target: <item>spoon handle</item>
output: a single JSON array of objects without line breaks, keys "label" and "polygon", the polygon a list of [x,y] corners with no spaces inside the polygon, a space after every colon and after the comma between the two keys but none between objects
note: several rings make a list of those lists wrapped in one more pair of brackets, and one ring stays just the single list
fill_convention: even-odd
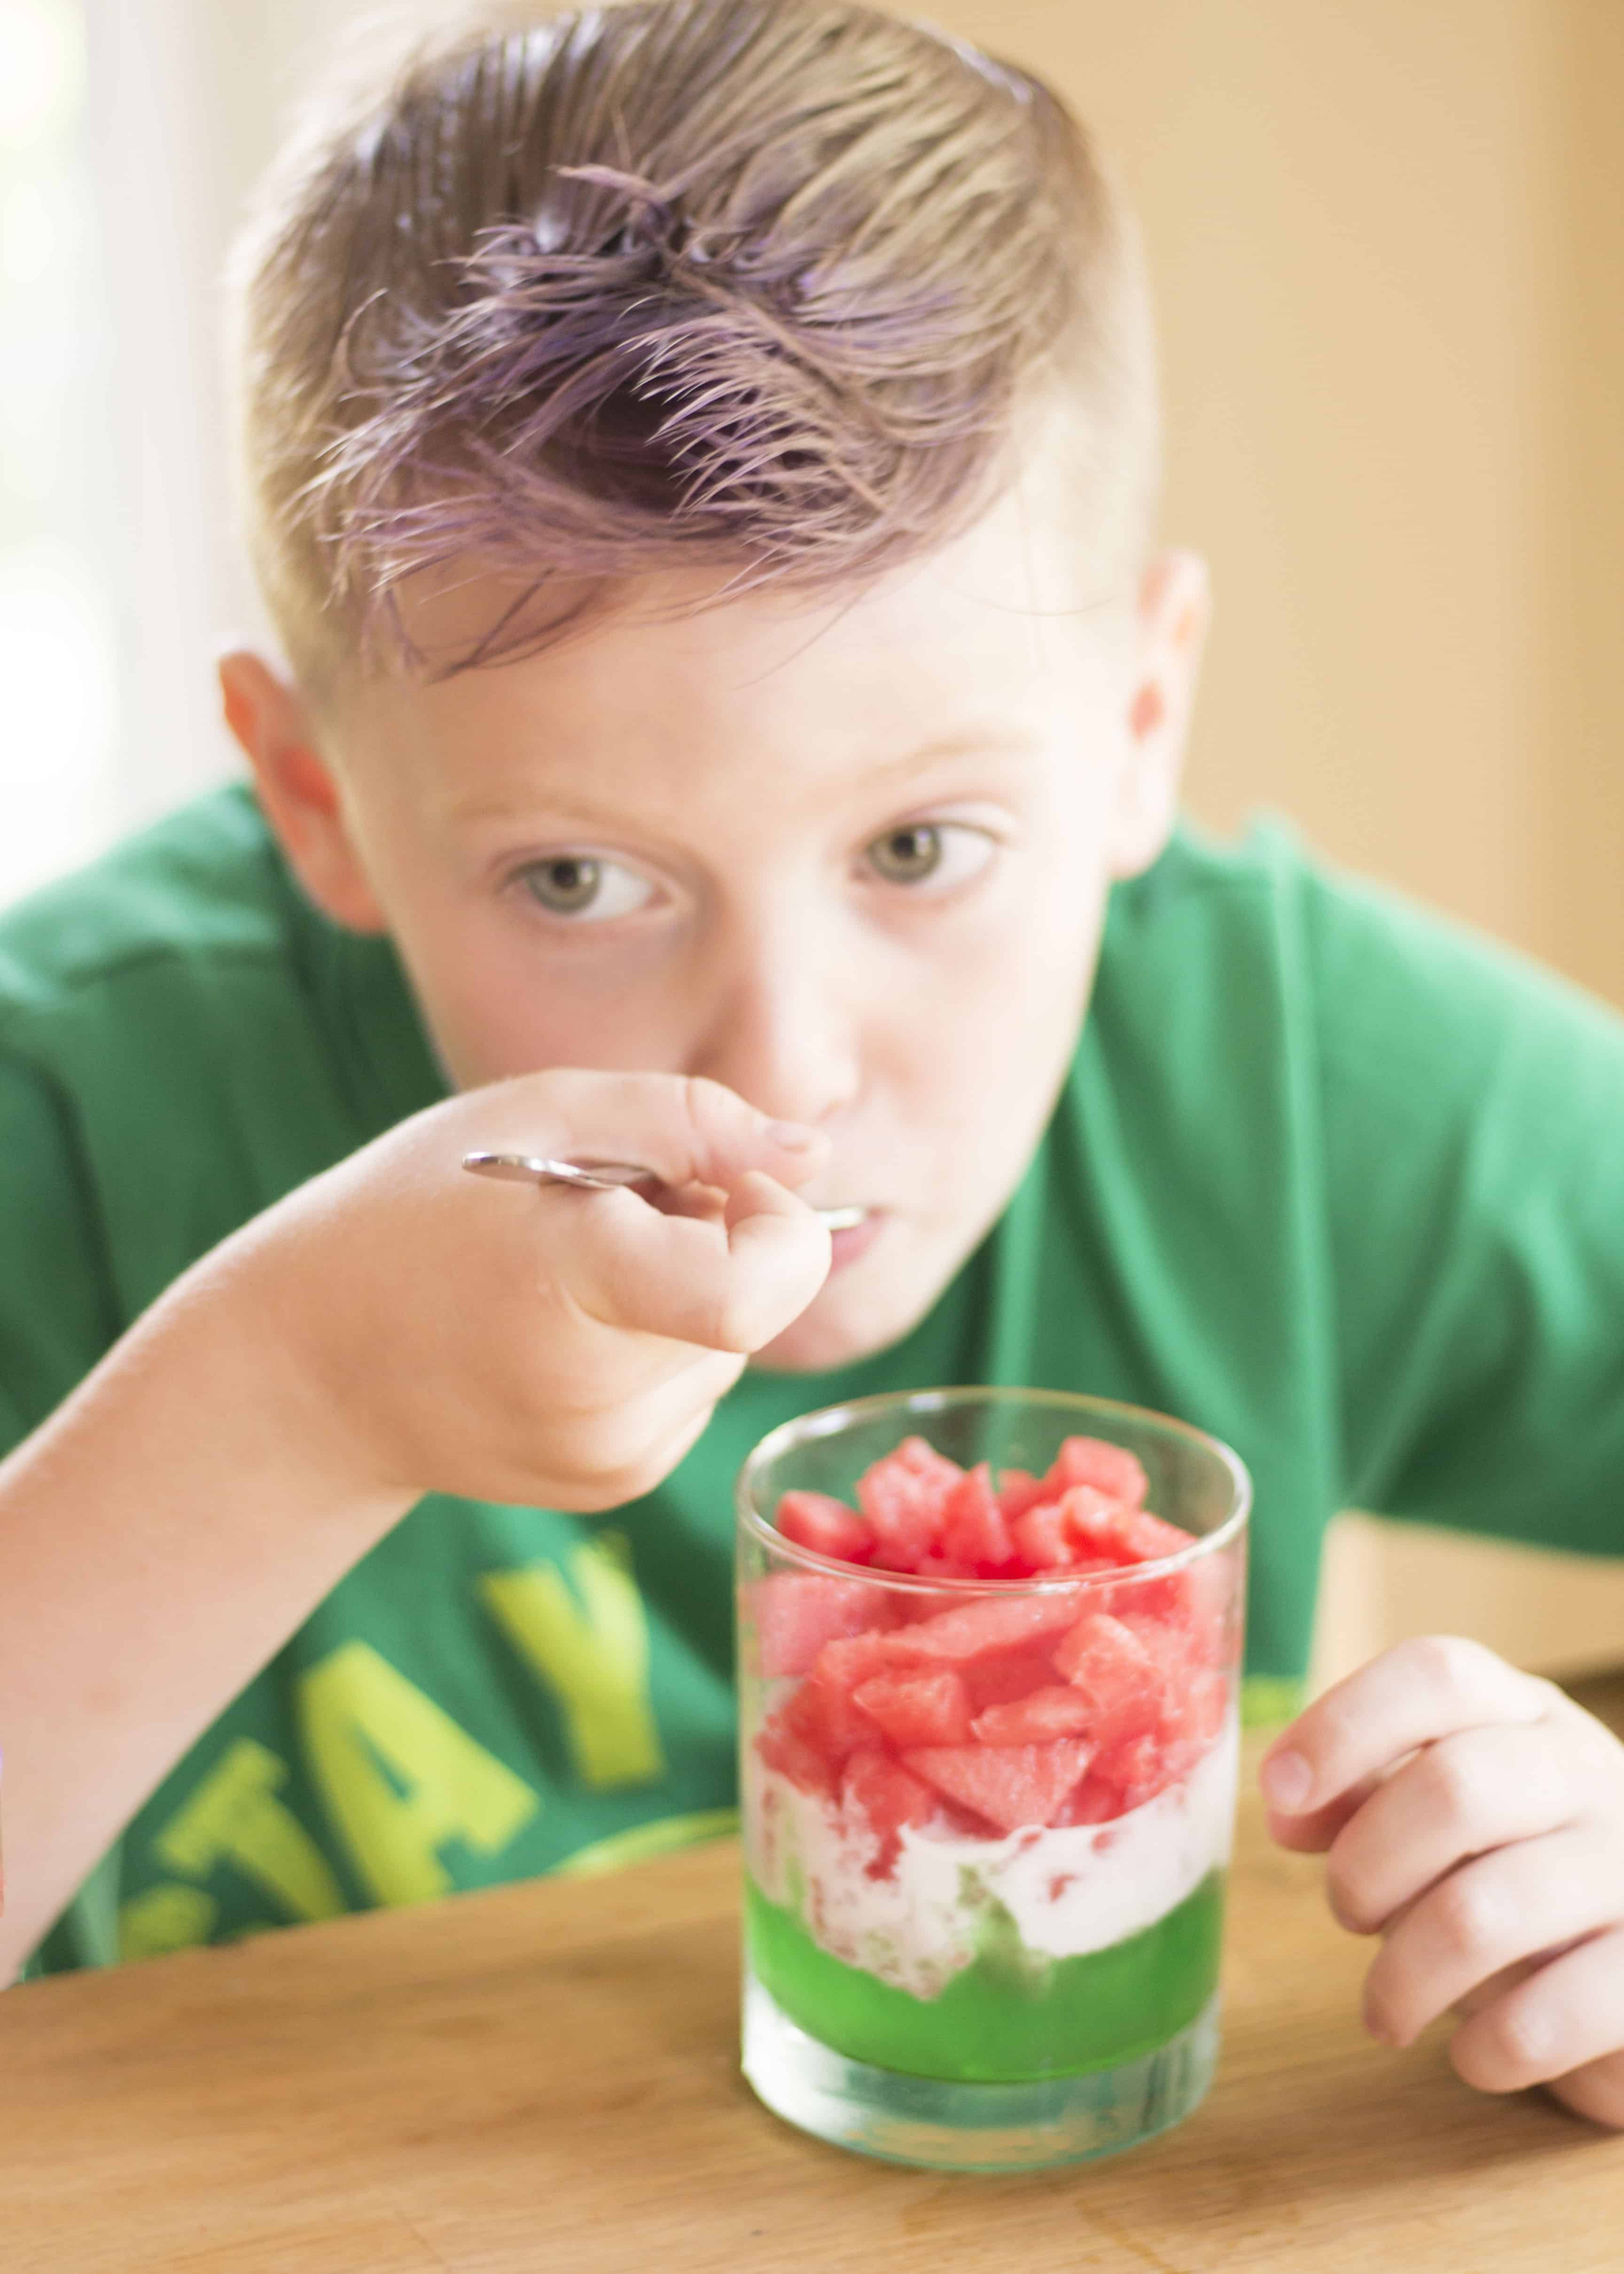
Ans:
[{"label": "spoon handle", "polygon": [[473,1150],[463,1156],[462,1167],[470,1172],[513,1181],[561,1184],[595,1189],[658,1186],[661,1180],[654,1171],[634,1164],[610,1163],[581,1163],[525,1155]]},{"label": "spoon handle", "polygon": [[[470,1172],[501,1179],[529,1183],[554,1183],[591,1189],[658,1187],[661,1181],[656,1171],[635,1164],[620,1163],[583,1163],[526,1155],[474,1150],[463,1156],[462,1166]],[[831,1233],[852,1229],[863,1221],[867,1212],[863,1208],[819,1208],[816,1212]]]}]

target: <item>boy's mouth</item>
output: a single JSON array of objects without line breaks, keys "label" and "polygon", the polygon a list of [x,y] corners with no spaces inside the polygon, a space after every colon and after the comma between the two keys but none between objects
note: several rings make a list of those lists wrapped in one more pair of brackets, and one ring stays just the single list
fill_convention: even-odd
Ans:
[{"label": "boy's mouth", "polygon": [[872,1246],[887,1221],[885,1210],[850,1208],[838,1211],[840,1221],[838,1226],[831,1226],[831,1274],[858,1261]]},{"label": "boy's mouth", "polygon": [[815,1211],[831,1234],[853,1229],[863,1221],[868,1212],[864,1207],[820,1207]]}]

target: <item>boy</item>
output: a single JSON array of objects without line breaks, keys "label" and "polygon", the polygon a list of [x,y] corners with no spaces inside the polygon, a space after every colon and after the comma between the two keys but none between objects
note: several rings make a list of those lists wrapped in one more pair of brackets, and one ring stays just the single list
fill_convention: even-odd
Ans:
[{"label": "boy", "polygon": [[[12,1457],[0,1474],[0,1697],[13,1883],[5,1966],[99,1961],[549,1869],[597,1867],[717,1828],[732,1800],[728,1476],[763,1430],[805,1406],[898,1385],[981,1379],[1086,1389],[1179,1412],[1237,1444],[1258,1480],[1251,1668],[1278,1689],[1303,1669],[1321,1526],[1344,1503],[1617,1553],[1624,1470],[1624,1042],[1615,1021],[1513,963],[1311,868],[1278,836],[1224,854],[1174,831],[1177,777],[1207,605],[1199,562],[1148,553],[1155,438],[1145,295],[1126,226],[1073,124],[1035,81],[919,28],[823,0],[635,0],[576,17],[472,16],[314,110],[268,190],[239,262],[248,520],[290,673],[235,654],[221,681],[257,790],[214,798],[8,920],[0,968],[4,1214],[0,1368]],[[1280,1838],[1327,1850],[1338,1915],[1384,1940],[1370,1977],[1371,2027],[1399,2041],[1453,2005],[1456,2067],[1489,2091],[1542,2082],[1598,2121],[1624,2124],[1624,1749],[1558,1693],[1462,1641],[1395,1650],[1307,1711],[1265,1772]],[[473,1147],[648,1162],[680,1201],[483,1184],[458,1168]],[[817,1207],[864,1212],[831,1243]]]}]

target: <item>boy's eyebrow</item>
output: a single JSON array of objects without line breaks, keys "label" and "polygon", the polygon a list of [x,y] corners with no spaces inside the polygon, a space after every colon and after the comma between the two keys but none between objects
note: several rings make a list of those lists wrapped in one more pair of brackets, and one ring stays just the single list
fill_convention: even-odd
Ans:
[{"label": "boy's eyebrow", "polygon": [[[868,784],[913,772],[926,765],[975,755],[1023,758],[1040,755],[1045,747],[1044,737],[1037,731],[1004,728],[972,729],[944,736],[898,757],[868,768],[853,769],[853,778]],[[541,783],[530,795],[470,797],[450,804],[444,816],[447,821],[471,823],[525,818],[552,805],[584,822],[597,815],[612,823],[625,817],[596,807],[590,798],[581,798],[565,780],[556,784]]]}]

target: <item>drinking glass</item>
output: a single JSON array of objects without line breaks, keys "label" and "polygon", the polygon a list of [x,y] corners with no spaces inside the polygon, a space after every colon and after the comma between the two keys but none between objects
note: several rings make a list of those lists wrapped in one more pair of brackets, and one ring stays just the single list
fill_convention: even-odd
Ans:
[{"label": "drinking glass", "polygon": [[[742,1466],[737,1487],[741,1790],[746,1863],[742,2067],[759,2098],[786,2120],[831,2142],[898,2163],[961,2170],[1032,2169],[1120,2151],[1177,2124],[1202,2099],[1216,2065],[1221,1923],[1234,1814],[1249,1478],[1237,1456],[1215,1439],[1167,1416],[1078,1395],[1002,1389],[947,1389],[869,1398],[806,1414],[768,1435]],[[1148,1480],[1144,1506],[1195,1539],[1155,1562],[1009,1580],[921,1577],[831,1559],[786,1540],[774,1524],[782,1494],[806,1490],[852,1502],[870,1465],[918,1438],[963,1467],[1041,1476],[1074,1436],[1104,1441],[1135,1456]]]}]

